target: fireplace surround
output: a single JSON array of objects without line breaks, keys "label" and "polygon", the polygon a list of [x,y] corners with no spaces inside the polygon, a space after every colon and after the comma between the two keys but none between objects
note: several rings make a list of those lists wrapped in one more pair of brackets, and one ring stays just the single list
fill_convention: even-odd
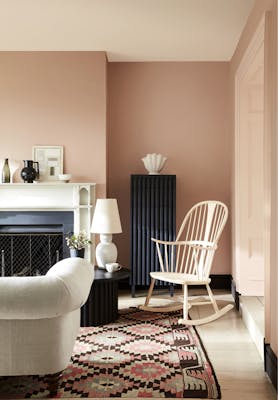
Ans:
[{"label": "fireplace surround", "polygon": [[[85,230],[93,244],[86,249],[85,256],[89,261],[94,262],[94,236],[89,232],[95,203],[95,183],[69,183],[47,182],[45,183],[21,184],[0,184],[0,249],[2,273],[6,275],[29,275],[44,274],[57,261],[70,255],[64,239],[66,233]],[[21,256],[15,252],[22,252]]]}]

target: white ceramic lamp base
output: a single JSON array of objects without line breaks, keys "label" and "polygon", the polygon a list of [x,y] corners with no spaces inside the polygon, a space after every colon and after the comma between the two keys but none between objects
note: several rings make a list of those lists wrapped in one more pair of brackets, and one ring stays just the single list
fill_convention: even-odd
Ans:
[{"label": "white ceramic lamp base", "polygon": [[117,260],[117,249],[116,245],[112,242],[112,234],[101,234],[100,237],[100,243],[97,245],[96,250],[96,259],[98,267],[101,268],[105,269],[107,263],[115,263]]}]

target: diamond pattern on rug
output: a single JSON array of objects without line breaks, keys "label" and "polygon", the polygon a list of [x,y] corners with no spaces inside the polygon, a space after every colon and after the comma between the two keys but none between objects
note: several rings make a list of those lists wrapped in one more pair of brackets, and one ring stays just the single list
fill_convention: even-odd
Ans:
[{"label": "diamond pattern on rug", "polygon": [[[90,327],[80,328],[80,332],[75,345],[71,361],[63,373],[56,398],[70,397],[74,398],[133,397],[149,397],[198,398],[208,398],[212,399],[221,398],[220,389],[214,371],[195,328],[177,324],[180,316],[178,312],[166,314],[148,312],[130,308],[122,311],[119,319],[114,323],[97,327]],[[46,398],[49,393],[43,376],[34,376],[30,377],[0,377],[0,398],[11,399],[34,398]]]}]

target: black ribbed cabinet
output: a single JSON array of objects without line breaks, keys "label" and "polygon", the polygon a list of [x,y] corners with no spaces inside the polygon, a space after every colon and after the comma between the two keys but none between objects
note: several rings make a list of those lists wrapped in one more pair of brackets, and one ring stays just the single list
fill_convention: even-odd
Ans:
[{"label": "black ribbed cabinet", "polygon": [[[176,175],[131,175],[131,273],[130,280],[132,296],[135,297],[136,286],[148,286],[150,283],[150,271],[160,271],[159,263],[154,242],[150,241],[152,237],[164,240],[175,240],[176,232]],[[165,285],[165,283],[158,281],[158,285]]]}]

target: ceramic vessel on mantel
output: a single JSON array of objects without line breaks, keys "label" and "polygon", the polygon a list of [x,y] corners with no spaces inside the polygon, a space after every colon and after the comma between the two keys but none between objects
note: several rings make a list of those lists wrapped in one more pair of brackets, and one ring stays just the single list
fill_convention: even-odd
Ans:
[{"label": "ceramic vessel on mantel", "polygon": [[10,169],[8,159],[7,157],[4,161],[2,173],[2,183],[10,183]]},{"label": "ceramic vessel on mantel", "polygon": [[149,174],[154,175],[155,175],[159,174],[163,167],[167,159],[168,158],[160,154],[152,153],[153,154],[148,154],[143,158],[142,159],[143,162],[145,167],[149,173]]},{"label": "ceramic vessel on mantel", "polygon": [[[24,167],[21,172],[21,176],[24,181],[24,183],[33,183],[33,182],[38,176],[38,162],[34,162],[33,160],[24,160]],[[36,165],[36,169],[35,167]]]},{"label": "ceramic vessel on mantel", "polygon": [[20,166],[20,162],[16,160],[10,159],[9,161],[10,173],[11,177],[10,175],[11,183],[15,182],[14,181],[14,175],[17,170]]}]

